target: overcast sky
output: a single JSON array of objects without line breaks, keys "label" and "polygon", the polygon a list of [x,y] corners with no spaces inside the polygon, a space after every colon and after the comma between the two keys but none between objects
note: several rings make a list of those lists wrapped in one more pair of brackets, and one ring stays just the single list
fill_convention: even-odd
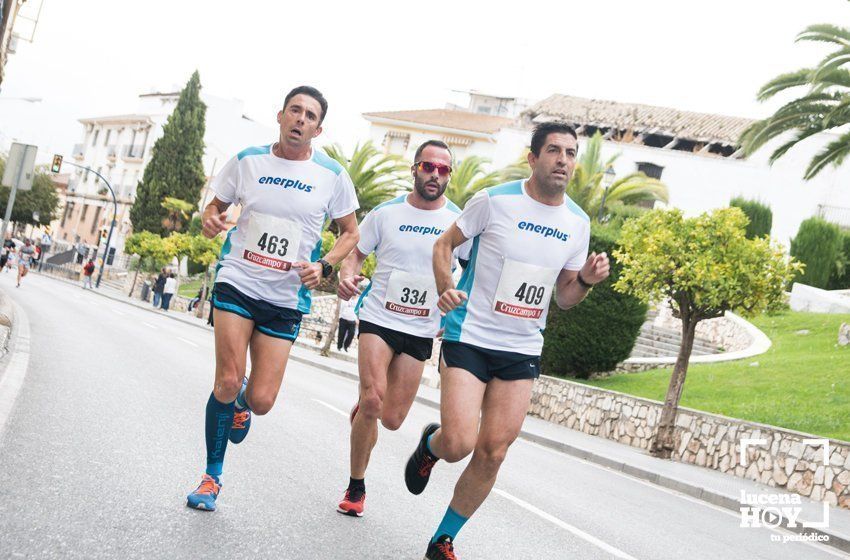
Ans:
[{"label": "overcast sky", "polygon": [[[360,113],[371,111],[444,107],[454,89],[475,89],[539,100],[553,93],[674,107],[688,110],[749,117],[765,117],[774,106],[755,102],[756,89],[775,75],[815,63],[828,51],[824,46],[793,43],[796,34],[811,23],[850,24],[850,2],[843,0],[804,2],[745,0],[701,2],[635,0],[586,2],[544,1],[505,4],[468,0],[407,3],[395,1],[366,2],[195,1],[45,0],[33,44],[22,43],[8,62],[0,96],[0,147],[12,140],[38,144],[41,162],[55,152],[68,153],[83,134],[77,118],[135,112],[139,93],[180,88],[197,68],[206,93],[244,100],[246,115],[271,126],[285,92],[302,83],[316,85],[331,103],[324,138],[348,146],[367,138],[368,125]],[[35,105],[7,98],[40,97],[43,101]]]}]

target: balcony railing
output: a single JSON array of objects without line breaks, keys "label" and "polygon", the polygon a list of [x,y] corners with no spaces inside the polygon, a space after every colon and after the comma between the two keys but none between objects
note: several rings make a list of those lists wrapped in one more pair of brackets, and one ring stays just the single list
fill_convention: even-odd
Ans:
[{"label": "balcony railing", "polygon": [[85,148],[84,144],[75,144],[73,148],[73,152],[72,153],[74,158],[80,159],[84,158]]},{"label": "balcony railing", "polygon": [[142,159],[144,150],[144,145],[125,145],[124,150],[123,157],[126,159]]},{"label": "balcony railing", "polygon": [[818,216],[828,221],[836,224],[844,228],[850,228],[850,207],[844,207],[820,204],[818,207]]},{"label": "balcony railing", "polygon": [[109,159],[114,161],[117,156],[117,154],[118,150],[116,145],[109,145],[106,149],[106,154]]}]

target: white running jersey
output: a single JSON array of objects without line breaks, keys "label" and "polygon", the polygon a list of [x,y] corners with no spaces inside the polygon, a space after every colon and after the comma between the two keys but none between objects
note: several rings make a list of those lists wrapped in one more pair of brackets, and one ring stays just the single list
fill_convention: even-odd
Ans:
[{"label": "white running jersey", "polygon": [[[368,288],[361,294],[357,307],[359,318],[386,328],[421,337],[435,337],[440,327],[440,312],[437,306],[438,297],[433,274],[433,247],[436,240],[458,217],[461,211],[456,205],[447,199],[443,207],[435,210],[418,209],[407,202],[407,193],[377,206],[366,217],[360,225],[360,240],[356,248],[365,256],[375,251],[377,264]],[[454,252],[465,259],[471,244],[466,243]]]},{"label": "white running jersey", "polygon": [[579,271],[587,259],[590,231],[589,218],[568,196],[561,206],[551,206],[540,203],[529,196],[523,180],[507,183],[480,191],[468,202],[456,223],[465,237],[472,240],[470,261],[457,288],[467,293],[469,299],[446,315],[444,340],[467,343],[485,348],[537,356],[541,353],[547,313],[556,279],[562,269]]},{"label": "white running jersey", "polygon": [[309,160],[289,160],[275,156],[271,151],[272,145],[245,149],[230,160],[215,178],[213,188],[218,198],[229,203],[242,205],[242,211],[236,226],[229,231],[223,247],[216,281],[230,284],[248,296],[280,307],[296,309],[306,314],[310,311],[311,293],[301,283],[297,271],[290,266],[299,261],[314,262],[320,257],[322,229],[327,218],[336,219],[354,212],[358,205],[353,185],[347,173],[340,164],[315,147]]}]

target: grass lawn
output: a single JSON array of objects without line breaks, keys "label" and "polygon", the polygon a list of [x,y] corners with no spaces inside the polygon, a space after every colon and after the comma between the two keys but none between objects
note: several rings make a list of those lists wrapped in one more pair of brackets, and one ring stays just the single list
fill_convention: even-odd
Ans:
[{"label": "grass lawn", "polygon": [[[837,347],[838,329],[842,322],[850,323],[850,315],[833,315],[785,311],[777,315],[756,317],[752,322],[770,338],[773,344],[767,353],[744,360],[708,365],[691,365],[688,370],[681,402],[682,406],[733,417],[759,422],[850,442],[850,346]],[[673,368],[633,374],[619,374],[609,378],[596,380],[578,380],[583,383],[646,398],[663,401]],[[810,334],[795,334],[802,330],[808,330]]]},{"label": "grass lawn", "polygon": [[194,298],[198,293],[201,288],[203,283],[203,279],[199,278],[194,280],[182,281],[179,287],[178,291],[178,295],[190,298]]}]

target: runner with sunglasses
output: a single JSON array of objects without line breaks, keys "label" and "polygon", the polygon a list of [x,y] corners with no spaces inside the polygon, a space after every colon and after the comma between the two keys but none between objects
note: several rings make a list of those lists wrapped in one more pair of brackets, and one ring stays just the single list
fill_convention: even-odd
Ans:
[{"label": "runner with sunglasses", "polygon": [[370,456],[378,437],[378,420],[388,430],[397,430],[405,419],[416,395],[426,360],[431,357],[433,341],[441,325],[431,261],[434,242],[458,217],[460,209],[443,195],[451,175],[452,156],[446,143],[430,139],[417,149],[411,169],[414,182],[414,191],[379,205],[368,214],[360,226],[361,238],[354,250],[344,261],[340,271],[339,296],[346,301],[359,292],[358,285],[364,278],[359,273],[367,256],[374,251],[377,257],[377,265],[369,287],[361,294],[356,308],[360,319],[358,362],[360,380],[359,399],[351,413],[350,458],[350,482],[337,509],[342,513],[358,517],[363,515],[365,502],[365,475]]},{"label": "runner with sunglasses", "polygon": [[[317,89],[303,85],[290,91],[277,118],[280,127],[279,140],[273,144],[245,149],[227,163],[212,183],[216,195],[203,214],[203,234],[211,238],[225,230],[225,213],[231,204],[241,204],[242,210],[236,226],[228,232],[222,251],[213,294],[216,366],[214,387],[206,405],[206,471],[199,486],[187,498],[188,507],[214,511],[221,484],[222,465],[228,441],[239,444],[249,432],[252,412],[263,416],[270,411],[278,395],[291,348],[298,333],[302,315],[311,312],[311,289],[332,272],[332,265],[342,260],[359,240],[355,212],[358,206],[352,181],[340,164],[310,144],[322,131],[321,124],[327,112],[327,102]],[[328,216],[338,224],[340,234],[333,248],[320,260],[321,232]],[[251,353],[251,375],[246,377],[247,351]]]},{"label": "runner with sunglasses", "polygon": [[[573,129],[563,123],[544,123],[534,129],[528,161],[533,172],[529,178],[482,190],[468,202],[459,218],[435,243],[433,257],[434,277],[440,294],[438,308],[447,313],[441,353],[441,422],[427,425],[405,469],[405,481],[410,493],[419,494],[426,488],[434,464],[441,459],[453,463],[473,454],[455,487],[454,496],[426,551],[426,560],[455,560],[454,541],[458,531],[488,497],[509,447],[519,433],[530,403],[533,382],[539,375],[539,361],[548,306],[554,290],[556,304],[564,310],[580,303],[592,286],[608,277],[608,259],[604,253],[587,256],[590,231],[589,217],[564,193],[576,163],[577,137]],[[457,288],[453,285],[450,267],[452,250],[472,239],[470,261]]]}]

